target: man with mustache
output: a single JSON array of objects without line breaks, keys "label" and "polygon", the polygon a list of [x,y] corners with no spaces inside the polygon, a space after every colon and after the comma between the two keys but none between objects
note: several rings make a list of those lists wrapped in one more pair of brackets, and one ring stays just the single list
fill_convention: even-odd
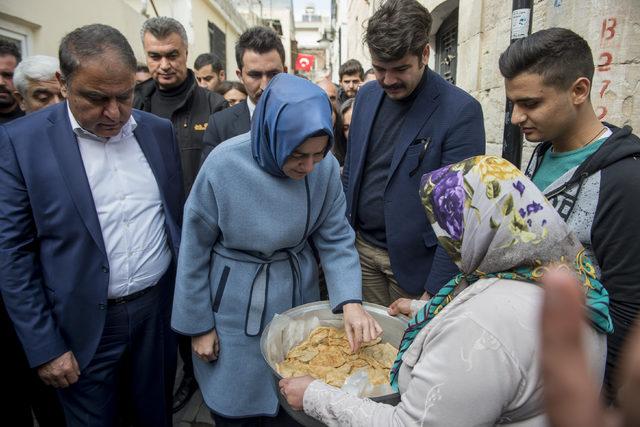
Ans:
[{"label": "man with mustache", "polygon": [[198,86],[194,72],[187,68],[188,42],[186,31],[181,23],[171,17],[157,17],[146,20],[141,30],[142,42],[151,79],[136,86],[134,101],[134,108],[150,112],[160,117],[171,120],[176,130],[182,162],[184,194],[188,195],[199,168],[201,154],[203,146],[202,141],[209,115],[226,108],[227,104],[221,95]]},{"label": "man with mustache", "polygon": [[377,81],[362,86],[357,94],[350,127],[343,181],[347,198],[347,215],[357,234],[356,245],[359,251],[363,274],[363,296],[366,301],[387,305],[401,297],[414,298],[434,294],[458,271],[446,252],[439,246],[420,202],[418,191],[421,176],[425,173],[472,156],[483,154],[485,149],[483,118],[480,104],[465,92],[447,82],[427,67],[430,50],[428,42],[432,19],[430,13],[417,0],[389,0],[369,19],[365,35]]},{"label": "man with mustache", "polygon": [[220,84],[226,80],[224,65],[220,60],[215,58],[211,53],[203,53],[197,57],[194,63],[194,69],[198,85],[210,91],[215,91]]},{"label": "man with mustache", "polygon": [[0,124],[2,124],[23,116],[24,114],[17,101],[13,93],[15,89],[13,81],[13,77],[15,69],[21,60],[21,54],[16,45],[8,41],[0,39]]},{"label": "man with mustache", "polygon": [[355,59],[350,59],[341,65],[339,69],[339,74],[340,90],[338,95],[339,105],[341,105],[348,100],[355,97],[359,88],[362,84],[364,79],[364,70],[360,62]]},{"label": "man with mustache", "polygon": [[27,114],[35,112],[39,110],[58,103],[64,100],[61,87],[57,77],[59,70],[59,64],[57,59],[53,57],[42,55],[35,55],[26,58],[19,64],[15,71],[14,80],[15,89],[14,94],[19,103],[21,109]]}]

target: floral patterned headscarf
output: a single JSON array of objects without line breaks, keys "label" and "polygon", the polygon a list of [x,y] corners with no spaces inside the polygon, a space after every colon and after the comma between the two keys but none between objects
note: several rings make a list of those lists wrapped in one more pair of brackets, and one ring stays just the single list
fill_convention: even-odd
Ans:
[{"label": "floral patterned headscarf", "polygon": [[595,269],[585,254],[584,249],[565,223],[537,188],[520,170],[504,159],[491,156],[477,156],[456,164],[444,167],[422,176],[420,196],[428,218],[440,243],[462,272],[448,282],[410,321],[401,342],[399,352],[391,372],[391,384],[397,391],[397,376],[403,355],[419,332],[463,289],[481,278],[496,277],[538,283],[547,264],[561,262],[573,266],[578,277],[582,282],[586,297],[586,303],[592,326],[601,333],[612,333],[613,327],[609,314],[609,300],[607,292],[595,276]]}]

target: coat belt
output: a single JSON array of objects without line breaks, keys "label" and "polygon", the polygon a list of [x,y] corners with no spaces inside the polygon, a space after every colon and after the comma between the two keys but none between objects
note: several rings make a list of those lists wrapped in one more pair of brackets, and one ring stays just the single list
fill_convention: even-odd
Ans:
[{"label": "coat belt", "polygon": [[294,248],[289,248],[278,251],[267,257],[262,255],[229,249],[218,243],[214,247],[214,252],[218,255],[239,261],[253,263],[258,265],[251,285],[250,296],[245,315],[245,335],[250,336],[259,336],[263,331],[265,317],[270,275],[269,271],[272,263],[279,261],[288,261],[292,272],[293,284],[291,303],[291,307],[303,304],[302,283],[299,255],[307,244],[306,240]]}]

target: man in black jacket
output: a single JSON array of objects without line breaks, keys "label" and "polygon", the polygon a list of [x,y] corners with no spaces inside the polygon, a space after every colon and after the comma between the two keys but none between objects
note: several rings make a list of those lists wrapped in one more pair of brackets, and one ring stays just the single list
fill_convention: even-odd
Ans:
[{"label": "man in black jacket", "polygon": [[220,84],[226,80],[226,76],[224,66],[224,64],[210,53],[204,53],[199,55],[194,62],[194,69],[198,85],[210,91],[215,91]]},{"label": "man in black jacket", "polygon": [[622,129],[598,120],[590,100],[594,70],[594,63],[591,51],[586,41],[572,31],[560,27],[537,32],[512,44],[500,57],[500,70],[505,79],[507,97],[514,103],[512,123],[519,125],[529,141],[542,142],[536,149],[526,171],[533,181],[546,195],[583,245],[596,268],[596,274],[610,294],[610,313],[616,330],[608,339],[608,350],[605,377],[605,394],[608,401],[614,400],[616,392],[615,380],[619,354],[626,340],[626,336],[640,309],[640,227],[636,216],[640,206],[637,196],[640,192],[640,169],[637,164],[640,153],[640,140],[627,125]]},{"label": "man in black jacket", "polygon": [[267,27],[253,27],[244,32],[240,37],[236,45],[237,76],[245,86],[248,96],[247,100],[239,103],[228,109],[210,116],[203,140],[205,147],[201,157],[203,162],[210,152],[220,143],[250,130],[251,118],[256,105],[264,89],[275,75],[287,71],[284,65],[285,53],[281,40],[275,31]]},{"label": "man in black jacket", "polygon": [[338,105],[341,105],[348,100],[355,97],[359,88],[362,84],[364,80],[364,70],[360,62],[355,59],[350,59],[341,65],[339,69],[340,89],[338,95]]},{"label": "man in black jacket", "polygon": [[[145,51],[147,64],[152,78],[137,85],[135,91],[134,108],[150,112],[161,117],[171,120],[175,129],[181,158],[184,194],[188,195],[198,172],[203,145],[202,139],[209,115],[226,107],[227,103],[221,95],[198,86],[193,72],[187,68],[188,41],[184,27],[175,19],[167,17],[158,17],[147,20],[143,25],[141,32],[143,46]],[[174,396],[173,408],[174,412],[179,410],[186,404],[197,388],[197,384],[193,374],[190,338],[180,336],[178,340],[180,353],[183,363],[183,377],[180,385]]]},{"label": "man in black jacket", "polygon": [[143,25],[141,33],[147,64],[153,78],[136,86],[134,107],[171,120],[176,130],[182,161],[184,192],[188,195],[199,168],[203,145],[202,138],[210,115],[225,108],[227,104],[222,96],[198,86],[193,71],[187,68],[188,41],[185,29],[177,20],[167,17],[158,17],[147,20]]},{"label": "man in black jacket", "polygon": [[24,116],[24,113],[19,106],[18,102],[13,93],[15,89],[13,81],[13,77],[14,71],[22,57],[19,49],[14,43],[4,40],[0,40],[0,124],[6,123],[14,119]]}]

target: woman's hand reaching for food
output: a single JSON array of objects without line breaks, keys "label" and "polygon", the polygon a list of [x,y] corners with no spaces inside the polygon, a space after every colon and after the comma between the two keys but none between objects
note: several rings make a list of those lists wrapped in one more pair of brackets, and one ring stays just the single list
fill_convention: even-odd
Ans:
[{"label": "woman's hand reaching for food", "polygon": [[357,352],[363,342],[368,342],[374,340],[382,334],[382,329],[376,320],[364,309],[360,303],[348,303],[343,306],[343,313],[346,336],[349,342],[352,353]]}]

